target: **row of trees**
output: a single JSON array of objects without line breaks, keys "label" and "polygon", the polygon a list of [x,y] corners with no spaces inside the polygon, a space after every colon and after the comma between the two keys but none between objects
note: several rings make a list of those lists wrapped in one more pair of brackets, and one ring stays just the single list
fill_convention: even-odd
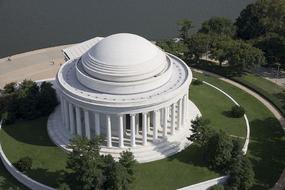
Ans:
[{"label": "row of trees", "polygon": [[34,82],[30,80],[25,80],[21,83],[17,84],[13,82],[5,85],[3,90],[0,95],[0,110],[1,118],[3,118],[6,123],[13,123],[17,119],[34,119],[41,116],[45,116],[50,114],[54,109],[58,103],[55,90],[52,88],[52,84],[48,82],[44,82],[39,86]]},{"label": "row of trees", "polygon": [[284,65],[285,57],[285,2],[282,0],[257,0],[254,4],[250,4],[242,11],[240,15],[234,23],[229,19],[222,17],[214,17],[204,22],[198,32],[191,35],[191,31],[193,27],[191,20],[183,20],[178,22],[179,28],[179,36],[182,40],[178,42],[174,40],[161,41],[157,43],[160,47],[171,53],[180,57],[190,63],[195,64],[202,64],[201,58],[207,54],[210,58],[218,61],[221,67],[223,62],[227,64],[225,65],[236,70],[236,74],[240,74],[245,70],[249,70],[259,65],[263,65],[267,63],[272,65],[278,62]]},{"label": "row of trees", "polygon": [[247,157],[243,155],[242,150],[242,144],[238,139],[229,137],[225,132],[221,131],[216,131],[212,129],[209,125],[210,122],[201,118],[202,117],[197,117],[192,123],[192,135],[188,139],[194,142],[199,145],[203,154],[204,160],[207,164],[208,167],[215,170],[230,176],[229,180],[226,186],[226,189],[239,190],[247,190],[253,185],[254,181],[254,174],[252,166],[250,161]]},{"label": "row of trees", "polygon": [[100,145],[102,141],[99,136],[91,140],[84,137],[77,137],[73,139],[71,144],[69,148],[72,148],[73,150],[68,157],[67,166],[68,172],[65,172],[63,182],[58,189],[65,190],[71,189],[78,190],[105,189],[120,190],[126,190],[131,189],[130,185],[134,180],[135,168],[137,163],[132,153],[128,151],[122,152],[118,162],[110,155],[100,155]]}]

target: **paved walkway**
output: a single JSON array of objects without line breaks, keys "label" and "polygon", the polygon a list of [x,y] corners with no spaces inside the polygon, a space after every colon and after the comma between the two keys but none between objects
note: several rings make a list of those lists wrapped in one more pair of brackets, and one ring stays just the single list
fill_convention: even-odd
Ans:
[{"label": "paved walkway", "polygon": [[[253,96],[256,98],[268,108],[279,121],[284,131],[285,131],[285,119],[279,111],[269,102],[261,96],[248,88],[236,82],[221,76],[216,74],[205,71],[200,70],[191,68],[195,71],[197,72],[204,73],[208,75],[214,76],[225,82],[237,87]],[[275,185],[272,189],[273,190],[284,190],[285,188],[285,169],[284,169],[279,179]]]},{"label": "paved walkway", "polygon": [[60,65],[64,63],[64,58],[63,54],[61,50],[69,45],[60,46],[43,49],[37,50],[8,57],[0,59],[0,88],[3,88],[4,85],[10,82],[19,82],[25,79],[39,80],[42,79],[50,78],[55,76],[60,66]]}]

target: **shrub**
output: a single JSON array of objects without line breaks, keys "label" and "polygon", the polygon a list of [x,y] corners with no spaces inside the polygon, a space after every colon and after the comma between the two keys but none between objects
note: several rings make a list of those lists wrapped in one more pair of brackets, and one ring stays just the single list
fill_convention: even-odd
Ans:
[{"label": "shrub", "polygon": [[195,85],[202,85],[204,83],[200,80],[196,79],[197,80],[193,80],[192,84]]},{"label": "shrub", "polygon": [[70,190],[70,188],[68,184],[64,183],[62,183],[62,185],[61,183],[57,189],[58,190]]},{"label": "shrub", "polygon": [[32,165],[32,159],[29,157],[24,157],[20,159],[16,162],[15,166],[19,171],[24,172],[25,172],[31,169]]},{"label": "shrub", "polygon": [[243,107],[236,105],[231,108],[231,113],[232,117],[237,118],[238,118],[242,117],[245,113],[245,111]]},{"label": "shrub", "polygon": [[215,185],[209,188],[211,189],[208,190],[224,190],[224,186],[219,184]]},{"label": "shrub", "polygon": [[11,112],[5,112],[1,114],[1,119],[3,119],[3,123],[6,124],[11,124],[15,122],[16,118],[15,114]]}]

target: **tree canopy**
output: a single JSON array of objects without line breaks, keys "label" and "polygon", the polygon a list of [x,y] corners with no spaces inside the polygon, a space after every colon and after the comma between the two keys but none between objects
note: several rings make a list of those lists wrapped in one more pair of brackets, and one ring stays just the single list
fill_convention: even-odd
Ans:
[{"label": "tree canopy", "polygon": [[84,137],[77,137],[73,139],[70,146],[73,150],[68,157],[67,166],[68,172],[65,172],[65,177],[64,182],[66,183],[61,184],[60,188],[67,188],[66,186],[72,190],[84,190],[103,189],[122,190],[126,190],[130,189],[130,186],[134,179],[135,170],[136,162],[132,153],[127,151],[121,153],[118,163],[111,155],[100,155],[100,145],[102,141],[100,136],[98,136],[90,140]]},{"label": "tree canopy", "polygon": [[207,34],[212,34],[230,36],[234,36],[235,34],[235,27],[230,19],[223,17],[213,17],[209,19],[202,23],[202,27],[200,28],[199,32]]}]

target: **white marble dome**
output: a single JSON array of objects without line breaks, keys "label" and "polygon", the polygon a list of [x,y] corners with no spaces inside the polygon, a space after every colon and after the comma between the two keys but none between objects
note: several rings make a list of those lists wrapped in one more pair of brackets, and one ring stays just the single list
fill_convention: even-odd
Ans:
[{"label": "white marble dome", "polygon": [[90,41],[74,46],[73,51],[82,53],[77,57],[68,61],[60,68],[56,79],[61,100],[61,114],[55,114],[64,127],[55,128],[51,133],[55,142],[61,146],[76,134],[90,138],[102,134],[106,141],[101,150],[102,154],[112,154],[116,159],[121,151],[128,149],[132,151],[139,162],[146,162],[163,158],[179,151],[188,146],[189,142],[186,138],[189,134],[190,120],[200,114],[199,110],[189,99],[189,88],[192,78],[192,73],[188,66],[180,59],[175,56],[165,52],[149,41],[142,37],[132,34],[123,33],[111,35],[105,38],[98,38],[87,51],[82,52],[82,47],[88,45]]}]

